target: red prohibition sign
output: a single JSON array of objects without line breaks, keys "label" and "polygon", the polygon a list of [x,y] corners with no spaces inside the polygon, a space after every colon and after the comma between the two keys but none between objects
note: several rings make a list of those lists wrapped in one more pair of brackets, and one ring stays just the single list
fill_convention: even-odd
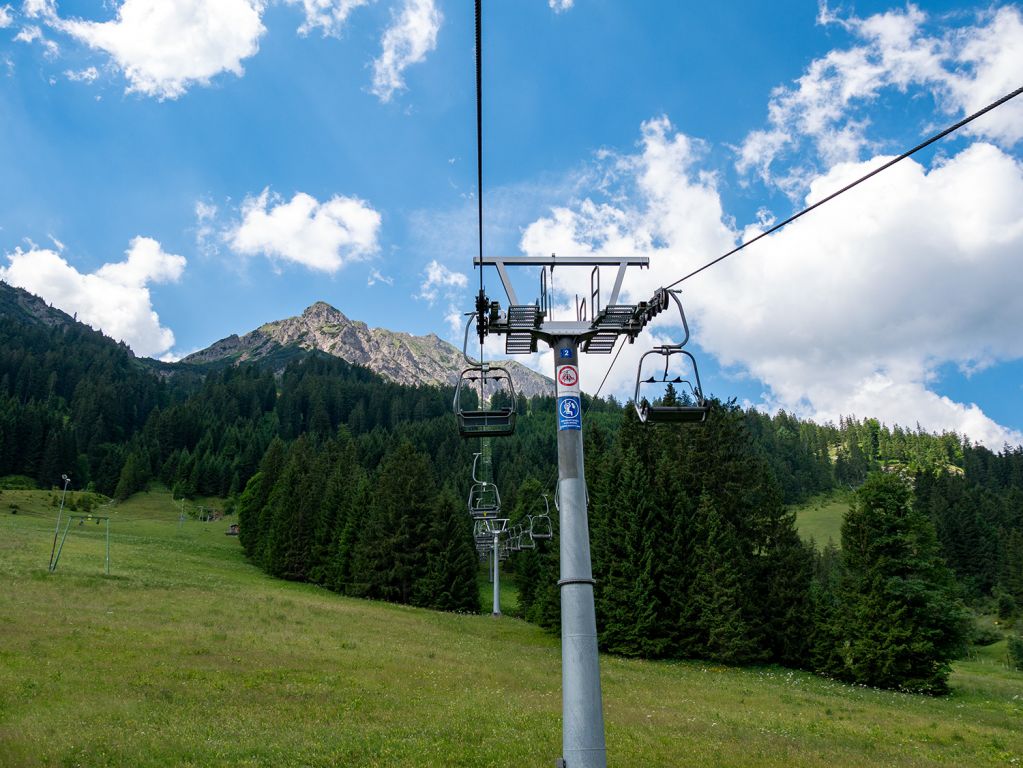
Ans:
[{"label": "red prohibition sign", "polygon": [[559,384],[566,387],[573,387],[578,381],[578,376],[577,369],[571,366],[563,366],[559,368],[557,376]]}]

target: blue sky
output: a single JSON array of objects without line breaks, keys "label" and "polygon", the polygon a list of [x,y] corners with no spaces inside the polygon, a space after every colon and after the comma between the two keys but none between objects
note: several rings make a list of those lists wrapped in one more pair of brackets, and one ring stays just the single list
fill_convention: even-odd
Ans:
[{"label": "blue sky", "polygon": [[[149,356],[173,358],[324,300],[371,325],[455,339],[458,315],[470,307],[475,283],[475,159],[472,3],[437,0],[29,0],[0,4],[0,277],[27,288]],[[652,269],[629,277],[626,289],[635,301],[863,172],[1023,83],[1023,12],[1018,4],[919,3],[691,3],[608,0],[492,0],[484,3],[484,163],[485,242],[488,253],[649,255]],[[707,391],[824,420],[850,413],[934,430],[955,429],[994,446],[1023,441],[1023,189],[1023,96],[933,149],[687,283],[684,294]],[[604,390],[625,397],[642,349],[678,333],[666,315],[620,359]],[[558,273],[560,312],[587,288],[586,277]],[[586,360],[582,385],[593,392],[610,360]],[[486,275],[489,292],[503,300],[496,276]],[[524,296],[534,294],[532,273],[520,285]],[[526,361],[549,373],[547,356]]]}]

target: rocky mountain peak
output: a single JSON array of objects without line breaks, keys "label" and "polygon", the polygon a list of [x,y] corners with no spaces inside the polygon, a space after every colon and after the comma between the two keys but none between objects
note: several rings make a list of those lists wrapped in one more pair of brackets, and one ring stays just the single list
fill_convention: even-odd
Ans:
[{"label": "rocky mountain peak", "polygon": [[347,324],[349,320],[341,311],[324,301],[317,301],[305,309],[300,317],[310,321],[332,323],[338,324],[343,323]]},{"label": "rocky mountain peak", "polygon": [[[388,379],[407,385],[454,385],[464,364],[461,350],[432,333],[421,336],[379,328],[370,328],[363,322],[349,319],[338,309],[323,301],[317,301],[305,309],[300,316],[269,322],[241,337],[230,336],[184,358],[183,362],[201,363],[258,361],[266,358],[287,359],[277,354],[288,346],[302,350],[318,350],[371,369]],[[553,394],[554,388],[551,380],[514,361],[505,363],[515,382],[516,391],[528,397]]]}]

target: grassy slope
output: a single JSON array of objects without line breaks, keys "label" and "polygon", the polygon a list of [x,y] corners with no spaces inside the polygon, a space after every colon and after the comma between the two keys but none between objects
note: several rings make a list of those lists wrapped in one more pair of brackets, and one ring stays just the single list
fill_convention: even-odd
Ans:
[{"label": "grassy slope", "polygon": [[[176,511],[165,494],[139,496],[114,511],[111,578],[102,577],[102,526],[84,526],[70,535],[57,573],[46,573],[54,517],[44,494],[4,491],[0,504],[0,766],[105,766],[531,766],[550,765],[560,750],[560,656],[557,640],[516,619],[450,615],[343,598],[309,586],[270,580],[244,561],[236,539],[224,536],[226,522],[177,524]],[[619,766],[713,766],[1010,765],[1023,759],[1023,676],[1008,672],[993,649],[957,667],[952,697],[935,699],[855,688],[780,668],[734,669],[698,662],[659,663],[603,658],[602,665],[610,763]],[[19,516],[6,513],[12,499],[23,508]]]},{"label": "grassy slope", "polygon": [[826,494],[815,498],[796,508],[796,524],[801,537],[806,540],[813,538],[818,547],[824,547],[830,538],[836,545],[840,545],[842,518],[851,506],[848,498]]}]

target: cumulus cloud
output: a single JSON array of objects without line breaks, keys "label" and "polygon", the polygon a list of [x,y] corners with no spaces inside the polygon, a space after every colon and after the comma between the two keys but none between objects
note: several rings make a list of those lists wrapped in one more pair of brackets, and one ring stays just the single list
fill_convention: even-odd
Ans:
[{"label": "cumulus cloud", "polygon": [[[267,189],[258,196],[246,198],[241,207],[241,221],[224,235],[232,250],[243,255],[263,255],[300,264],[317,271],[335,273],[348,262],[369,257],[379,249],[378,237],[381,223],[381,214],[358,198],[336,195],[322,204],[306,193],[296,193],[289,202]],[[197,211],[201,219],[203,212]]]},{"label": "cumulus cloud", "polygon": [[299,34],[305,36],[314,30],[319,28],[324,36],[339,37],[350,14],[357,8],[368,4],[371,0],[285,0],[290,5],[301,5],[305,14],[305,20],[298,30]]},{"label": "cumulus cloud", "polygon": [[261,18],[265,5],[262,0],[125,0],[117,8],[116,18],[110,21],[98,22],[76,19],[62,20],[53,15],[50,24],[95,49],[106,52],[123,71],[129,82],[128,90],[161,99],[175,99],[196,84],[206,85],[218,74],[228,71],[240,77],[243,73],[242,61],[258,52],[258,41],[265,31]]},{"label": "cumulus cloud", "polygon": [[10,27],[13,23],[12,7],[9,5],[0,6],[0,29]]},{"label": "cumulus cloud", "polygon": [[[990,18],[988,23],[973,30],[957,42],[956,59],[966,68],[949,78],[947,89],[948,104],[952,109],[969,114],[1020,86],[1020,77],[1023,70],[1023,17],[1019,8],[1010,6],[999,9]],[[1023,139],[1023,105],[1017,99],[968,127],[967,131],[978,136],[992,139],[1008,146]]]},{"label": "cumulus cloud", "polygon": [[433,0],[404,0],[402,9],[393,16],[391,25],[385,32],[381,41],[382,50],[380,55],[373,63],[373,84],[371,90],[383,102],[389,102],[396,91],[405,89],[404,72],[410,66],[423,61],[428,53],[436,47],[437,37],[443,18]]},{"label": "cumulus cloud", "polygon": [[136,237],[131,241],[124,260],[105,264],[93,273],[82,274],[55,250],[33,246],[28,250],[17,249],[6,255],[10,265],[0,268],[0,279],[38,295],[50,303],[118,340],[126,342],[138,355],[157,356],[168,351],[174,345],[174,336],[171,330],[162,326],[158,315],[152,306],[148,284],[178,282],[186,265],[184,257],[165,252],[156,240],[145,237]]},{"label": "cumulus cloud", "polygon": [[[966,372],[1023,356],[1023,271],[1018,269],[1018,255],[1023,249],[1023,166],[992,143],[976,143],[930,170],[909,160],[682,286],[696,342],[723,365],[762,381],[768,388],[765,403],[818,419],[836,419],[841,415],[877,416],[891,423],[964,432],[995,447],[1023,438],[990,420],[975,404],[956,403],[933,392],[939,367],[953,362]],[[629,276],[629,296],[636,301],[759,231],[753,226],[740,233],[727,226],[713,175],[700,171],[701,148],[662,118],[644,124],[641,150],[635,155],[608,158],[619,178],[607,201],[587,199],[534,222],[523,232],[522,249],[533,256],[559,249],[559,253],[649,254],[652,268]],[[887,158],[877,157],[862,163],[840,163],[812,183],[806,202],[814,202]],[[635,361],[646,344],[627,347],[606,391],[629,396]],[[653,335],[669,334],[667,312],[652,326]],[[582,375],[591,392],[604,368]]]},{"label": "cumulus cloud", "polygon": [[436,260],[432,260],[427,265],[423,273],[423,281],[421,291],[415,296],[427,301],[431,304],[436,301],[439,295],[443,292],[450,296],[458,290],[466,288],[468,284],[468,275],[450,269]]},{"label": "cumulus cloud", "polygon": [[[967,115],[1019,86],[1019,76],[1023,62],[1023,18],[1018,8],[1010,6],[985,13],[975,25],[929,32],[927,15],[914,5],[864,18],[839,16],[823,4],[819,19],[821,24],[842,26],[854,39],[853,46],[832,50],[812,62],[794,85],[775,88],[768,106],[768,127],[751,131],[738,149],[737,168],[742,173],[754,172],[796,198],[805,192],[807,183],[821,171],[838,163],[858,161],[876,145],[868,134],[872,123],[857,111],[873,104],[887,90],[907,94],[911,89],[931,95],[941,109],[951,116]],[[1023,103],[1013,102],[970,126],[972,134],[1009,146],[1023,138]]]},{"label": "cumulus cloud", "polygon": [[549,7],[557,13],[560,13],[568,10],[572,8],[574,4],[574,0],[548,0]]}]

